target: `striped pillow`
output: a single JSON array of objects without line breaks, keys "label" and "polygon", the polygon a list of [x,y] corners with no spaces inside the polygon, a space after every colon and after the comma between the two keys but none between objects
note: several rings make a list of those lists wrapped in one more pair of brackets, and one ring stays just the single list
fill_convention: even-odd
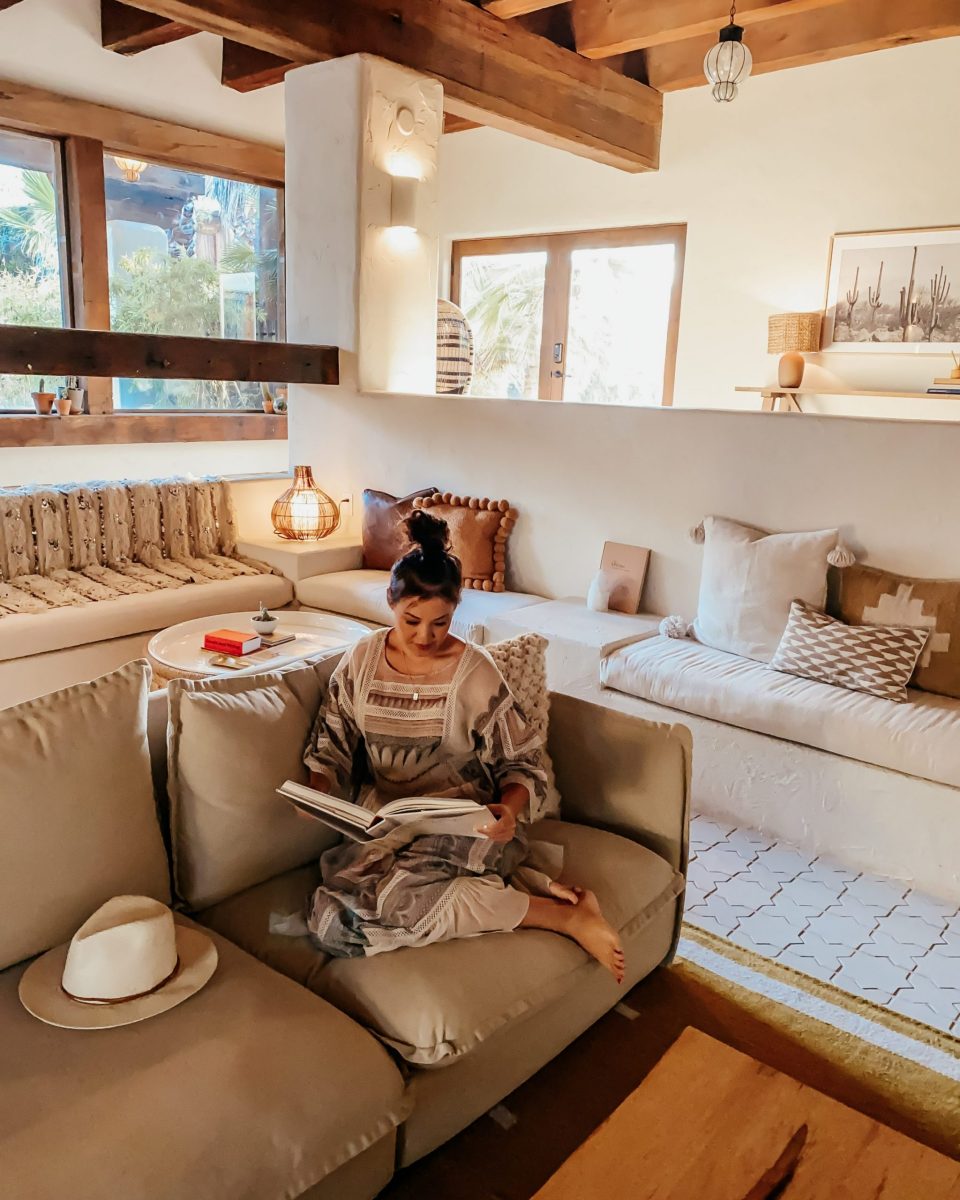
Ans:
[{"label": "striped pillow", "polygon": [[915,669],[929,635],[929,630],[900,626],[845,625],[801,600],[792,602],[787,625],[776,652],[767,668],[899,702],[908,700],[906,687]]}]

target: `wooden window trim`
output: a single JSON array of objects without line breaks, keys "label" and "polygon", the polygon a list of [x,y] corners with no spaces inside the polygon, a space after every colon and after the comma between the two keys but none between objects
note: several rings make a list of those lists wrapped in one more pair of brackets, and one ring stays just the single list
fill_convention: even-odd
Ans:
[{"label": "wooden window trim", "polygon": [[[284,270],[285,191],[282,149],[192,128],[61,95],[12,81],[0,81],[0,128],[46,138],[57,144],[56,181],[65,241],[62,269],[65,329],[66,338],[74,330],[109,331],[109,288],[103,160],[104,154],[123,153],[160,164],[232,178],[277,190],[280,258],[278,333],[285,337]],[[0,412],[0,446],[120,444],[162,441],[278,440],[287,437],[287,416],[245,411],[113,410],[112,375],[86,376],[75,370],[87,391],[89,415],[45,418],[19,411]],[[327,382],[336,383],[335,348],[296,347],[290,353],[322,350]],[[103,351],[109,358],[117,344],[108,332]],[[12,327],[0,326],[0,339],[13,341]],[[187,352],[186,339],[170,339],[170,346]],[[285,343],[253,343],[250,356],[267,347]],[[237,377],[251,377],[242,370]]]},{"label": "wooden window trim", "polygon": [[[569,300],[572,250],[581,249],[673,243],[676,256],[676,272],[671,295],[664,363],[662,407],[673,405],[686,239],[686,224],[671,224],[612,228],[459,240],[453,242],[451,268],[451,298],[456,305],[460,303],[463,259],[509,253],[547,252],[547,264],[545,277],[539,384],[539,399],[562,401],[569,328]],[[553,358],[554,345],[563,344],[564,360],[559,369]]]}]

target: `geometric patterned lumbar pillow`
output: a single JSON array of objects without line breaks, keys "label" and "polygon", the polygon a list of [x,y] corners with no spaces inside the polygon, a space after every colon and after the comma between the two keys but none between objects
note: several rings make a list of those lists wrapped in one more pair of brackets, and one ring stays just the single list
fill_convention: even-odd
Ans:
[{"label": "geometric patterned lumbar pillow", "polygon": [[851,690],[860,691],[898,702],[908,700],[906,688],[930,634],[925,630],[902,626],[849,626],[797,599],[792,603],[786,630],[768,668]]},{"label": "geometric patterned lumbar pillow", "polygon": [[857,565],[840,572],[839,602],[835,615],[850,624],[883,626],[888,625],[910,626],[928,631],[929,637],[912,682],[914,687],[960,699],[960,580],[924,579],[898,575],[881,569]]}]

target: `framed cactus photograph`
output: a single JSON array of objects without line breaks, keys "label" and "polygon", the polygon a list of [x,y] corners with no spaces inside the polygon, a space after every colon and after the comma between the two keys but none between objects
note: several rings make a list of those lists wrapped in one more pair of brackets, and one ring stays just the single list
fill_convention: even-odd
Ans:
[{"label": "framed cactus photograph", "polygon": [[960,227],[836,234],[832,239],[822,344],[824,351],[949,354],[960,350]]}]

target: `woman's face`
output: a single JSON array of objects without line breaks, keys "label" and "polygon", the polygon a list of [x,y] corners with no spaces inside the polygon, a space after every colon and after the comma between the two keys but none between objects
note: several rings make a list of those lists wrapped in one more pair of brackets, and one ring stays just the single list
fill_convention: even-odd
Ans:
[{"label": "woman's face", "polygon": [[410,597],[397,602],[392,609],[396,637],[404,651],[413,655],[429,656],[437,652],[448,636],[451,621],[457,604],[440,597]]}]

